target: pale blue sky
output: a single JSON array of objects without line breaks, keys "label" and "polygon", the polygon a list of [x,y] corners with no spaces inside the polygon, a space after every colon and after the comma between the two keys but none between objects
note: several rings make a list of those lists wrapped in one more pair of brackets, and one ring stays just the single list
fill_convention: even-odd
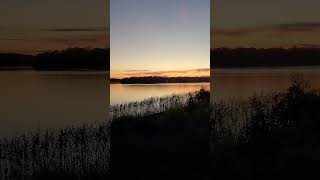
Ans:
[{"label": "pale blue sky", "polygon": [[205,68],[209,68],[210,62],[209,58],[210,54],[210,0],[134,0],[111,0],[111,71],[130,71],[134,70],[163,71],[171,71],[195,69]]}]

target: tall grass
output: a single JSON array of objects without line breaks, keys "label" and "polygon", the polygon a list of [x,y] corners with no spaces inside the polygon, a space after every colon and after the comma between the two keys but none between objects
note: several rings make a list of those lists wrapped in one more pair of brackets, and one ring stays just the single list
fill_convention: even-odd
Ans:
[{"label": "tall grass", "polygon": [[211,102],[210,129],[210,140],[211,150],[210,157],[212,179],[229,178],[252,179],[294,179],[298,177],[303,177],[307,174],[315,174],[320,158],[319,154],[320,150],[320,114],[319,110],[320,104],[320,90],[314,90],[306,83],[302,81],[293,81],[292,85],[285,91],[280,92],[264,93],[257,94],[247,98],[231,97],[227,99]]},{"label": "tall grass", "polygon": [[110,111],[111,119],[118,119],[118,118],[127,116],[134,117],[141,117],[159,113],[169,111],[167,110],[173,109],[184,108],[191,104],[190,103],[194,102],[198,100],[197,96],[202,95],[199,93],[210,93],[203,89],[199,89],[201,90],[182,94],[174,94],[166,96],[160,97],[153,97],[140,101],[126,103],[114,105],[110,107]]},{"label": "tall grass", "polygon": [[249,140],[250,136],[257,136],[257,133],[264,134],[270,133],[273,129],[278,128],[295,127],[297,123],[303,121],[303,117],[298,118],[303,112],[296,110],[309,102],[314,104],[315,107],[319,105],[317,101],[320,97],[320,91],[311,89],[306,82],[298,81],[294,81],[292,85],[284,92],[273,92],[256,94],[248,98],[236,97],[230,97],[226,99],[211,102],[211,107],[210,125],[212,130],[210,135],[215,137],[213,141],[220,142],[224,139],[236,143],[245,142]]},{"label": "tall grass", "polygon": [[[111,140],[112,144],[111,153],[111,170],[112,176],[116,179],[151,179],[155,180],[170,179],[204,179],[207,175],[208,141],[208,126],[210,93],[202,89],[198,91],[180,95],[176,95],[159,98],[152,98],[141,102],[125,104],[113,107],[115,112],[120,112],[117,116],[113,116],[113,120],[111,124]],[[143,107],[141,110],[140,105]]]},{"label": "tall grass", "polygon": [[0,179],[6,180],[7,179],[55,179],[59,178],[66,179],[86,179],[107,177],[109,166],[109,152],[110,148],[109,133],[109,125],[105,123],[101,124],[84,125],[80,127],[69,127],[57,130],[40,130],[8,138],[0,138]]},{"label": "tall grass", "polygon": [[[95,123],[81,126],[72,126],[60,129],[51,129],[32,131],[28,133],[17,135],[13,137],[4,137],[0,138],[0,180],[19,179],[101,179],[109,177],[110,165],[110,123]],[[200,91],[162,97],[154,97],[138,102],[134,102],[112,106],[110,112],[112,119],[118,119],[122,117],[133,117],[137,119],[150,115],[186,107],[190,108],[199,102],[204,100],[209,101],[209,92],[202,89]]]}]

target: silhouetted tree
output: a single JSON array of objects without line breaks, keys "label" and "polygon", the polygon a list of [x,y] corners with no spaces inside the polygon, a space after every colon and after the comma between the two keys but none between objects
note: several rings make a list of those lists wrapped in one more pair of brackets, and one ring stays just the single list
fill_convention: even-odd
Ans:
[{"label": "silhouetted tree", "polygon": [[26,67],[33,68],[37,70],[109,70],[110,66],[109,62],[110,53],[109,49],[105,49],[97,48],[93,49],[73,48],[63,50],[59,51],[50,51],[35,55],[27,55],[10,53],[4,54],[0,54],[0,68],[5,68],[16,69]]},{"label": "silhouetted tree", "polygon": [[278,48],[261,49],[251,48],[238,48],[236,49],[222,48],[211,49],[211,68],[230,68],[253,67],[266,67],[289,66],[307,66],[320,65],[320,48],[288,48],[290,49]]},{"label": "silhouetted tree", "polygon": [[210,82],[210,77],[165,77],[153,76],[150,76],[146,77],[136,77],[124,78],[119,81],[123,84],[146,84],[163,83],[180,83],[205,82]]}]

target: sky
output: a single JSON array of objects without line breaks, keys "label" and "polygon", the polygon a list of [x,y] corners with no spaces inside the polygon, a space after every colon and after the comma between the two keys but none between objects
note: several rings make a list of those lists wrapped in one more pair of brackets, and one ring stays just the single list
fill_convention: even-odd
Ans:
[{"label": "sky", "polygon": [[315,0],[243,0],[239,1],[231,0],[211,0],[211,48],[226,47],[230,48],[245,47],[267,48],[278,47],[288,48],[289,47],[320,47],[320,16],[319,14],[320,0]]},{"label": "sky", "polygon": [[109,47],[110,11],[109,0],[1,0],[0,13],[0,53],[13,53],[34,54],[50,50],[59,50],[71,47],[96,48],[96,47],[103,48]]},{"label": "sky", "polygon": [[210,0],[111,0],[111,73],[111,78],[119,78],[137,76],[209,76],[210,60]]}]

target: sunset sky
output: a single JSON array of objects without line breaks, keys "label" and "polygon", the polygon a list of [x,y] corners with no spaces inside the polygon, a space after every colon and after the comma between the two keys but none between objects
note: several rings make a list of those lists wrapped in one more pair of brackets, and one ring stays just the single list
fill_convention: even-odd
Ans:
[{"label": "sunset sky", "polygon": [[208,76],[210,65],[210,0],[204,0],[198,1],[192,0],[111,0],[111,78],[120,78],[134,76]]},{"label": "sunset sky", "polygon": [[28,0],[24,1],[18,0],[1,0],[0,13],[0,53],[5,53],[9,52],[16,53],[33,54],[49,50],[55,50],[64,49],[70,47],[84,47],[93,48],[97,47],[104,48],[109,46],[109,15],[110,9],[109,4],[109,0]]},{"label": "sunset sky", "polygon": [[243,0],[239,1],[229,0],[211,0],[211,47],[228,47],[230,48],[245,47],[268,48],[273,47],[320,47],[320,17],[319,13],[320,1],[316,0],[258,0]]}]

